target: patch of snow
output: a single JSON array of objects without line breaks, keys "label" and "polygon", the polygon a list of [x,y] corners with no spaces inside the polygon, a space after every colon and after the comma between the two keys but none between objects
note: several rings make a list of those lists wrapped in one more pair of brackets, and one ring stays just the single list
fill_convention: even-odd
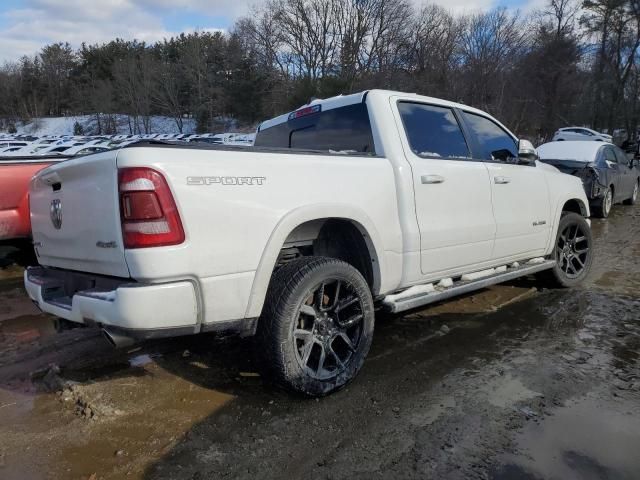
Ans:
[{"label": "patch of snow", "polygon": [[538,257],[531,259],[526,263],[533,265],[544,263],[546,261],[545,258],[541,257]]},{"label": "patch of snow", "polygon": [[496,273],[495,267],[490,269],[484,270],[483,271],[475,272],[463,275],[461,278],[462,281],[472,281],[487,277]]},{"label": "patch of snow", "polygon": [[[18,123],[16,125],[17,133],[38,136],[51,136],[74,135],[74,123],[78,122],[82,127],[85,135],[97,134],[97,120],[95,115],[83,115],[81,116],[49,117],[36,118],[26,124]],[[170,117],[162,116],[152,116],[150,119],[150,132],[155,134],[170,133],[179,133],[178,128],[174,119]],[[116,134],[132,134],[129,124],[129,116],[122,114],[114,115],[117,129]],[[189,118],[183,119],[183,134],[190,134],[195,133],[196,124],[195,119]],[[141,130],[140,134],[144,134],[144,128],[140,120],[138,124]],[[133,126],[133,119],[131,123]]]},{"label": "patch of snow", "polygon": [[434,284],[427,284],[423,285],[417,285],[409,288],[397,294],[387,295],[384,300],[384,303],[393,303],[397,301],[422,295],[435,292]]}]

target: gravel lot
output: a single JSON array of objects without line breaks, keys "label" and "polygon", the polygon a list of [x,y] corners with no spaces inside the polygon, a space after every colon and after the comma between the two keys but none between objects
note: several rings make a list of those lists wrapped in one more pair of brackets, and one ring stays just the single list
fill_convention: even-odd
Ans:
[{"label": "gravel lot", "polygon": [[56,333],[51,319],[32,307],[21,288],[21,268],[12,262],[18,258],[7,246],[0,249],[0,478],[140,479],[277,478],[369,479],[373,478],[534,479],[640,479],[640,207],[617,207],[608,221],[593,220],[597,257],[588,283],[571,291],[538,290],[528,278],[400,317],[378,313],[373,348],[360,376],[346,390],[320,401],[294,398],[263,384],[250,357],[251,342],[205,336],[152,342],[124,351],[113,351],[95,330],[77,329]]}]

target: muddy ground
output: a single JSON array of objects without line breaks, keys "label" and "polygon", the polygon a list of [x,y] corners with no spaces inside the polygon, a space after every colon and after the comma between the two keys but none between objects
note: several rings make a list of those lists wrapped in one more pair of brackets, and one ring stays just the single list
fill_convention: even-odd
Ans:
[{"label": "muddy ground", "polygon": [[358,379],[342,392],[318,401],[295,398],[264,385],[251,361],[250,341],[221,339],[208,336],[158,341],[117,353],[94,330],[76,329],[56,334],[51,318],[37,312],[23,293],[15,253],[1,246],[0,284],[0,478],[5,479],[148,479],[286,478],[357,479],[388,478],[519,479],[640,479],[640,207],[618,207],[608,221],[593,220],[597,254],[594,270],[585,286],[569,291],[545,290],[529,278],[403,316],[377,315],[376,334],[370,355]]}]

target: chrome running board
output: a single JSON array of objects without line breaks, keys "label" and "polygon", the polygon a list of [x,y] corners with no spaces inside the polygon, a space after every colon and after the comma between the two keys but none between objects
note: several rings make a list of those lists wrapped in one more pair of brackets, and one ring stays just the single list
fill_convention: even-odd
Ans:
[{"label": "chrome running board", "polygon": [[[539,259],[536,263],[531,262],[516,266],[502,267],[488,270],[497,272],[488,274],[474,280],[463,280],[467,275],[463,275],[461,280],[455,281],[451,287],[443,287],[431,284],[415,286],[393,295],[388,295],[382,300],[382,304],[392,312],[396,313],[438,302],[457,296],[500,283],[553,268],[555,264],[554,260]],[[417,292],[412,295],[411,290]],[[474,273],[467,276],[473,277]]]}]

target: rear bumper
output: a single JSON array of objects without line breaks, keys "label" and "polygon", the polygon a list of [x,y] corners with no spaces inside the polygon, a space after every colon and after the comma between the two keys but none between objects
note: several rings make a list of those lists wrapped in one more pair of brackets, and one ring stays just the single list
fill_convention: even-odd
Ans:
[{"label": "rear bumper", "polygon": [[115,328],[142,337],[174,336],[178,331],[182,334],[196,333],[198,321],[198,304],[194,285],[188,281],[183,281],[156,285],[135,283],[130,280],[121,280],[39,267],[31,267],[26,270],[24,276],[25,287],[30,298],[45,312],[76,323]]}]

